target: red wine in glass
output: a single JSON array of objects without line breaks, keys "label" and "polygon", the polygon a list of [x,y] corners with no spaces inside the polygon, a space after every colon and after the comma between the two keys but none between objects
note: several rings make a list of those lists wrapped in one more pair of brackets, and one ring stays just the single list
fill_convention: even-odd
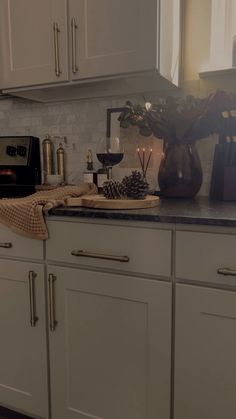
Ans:
[{"label": "red wine in glass", "polygon": [[118,164],[122,161],[124,154],[125,153],[115,153],[110,152],[106,153],[97,153],[97,158],[99,161],[103,166],[104,167],[111,167]]}]

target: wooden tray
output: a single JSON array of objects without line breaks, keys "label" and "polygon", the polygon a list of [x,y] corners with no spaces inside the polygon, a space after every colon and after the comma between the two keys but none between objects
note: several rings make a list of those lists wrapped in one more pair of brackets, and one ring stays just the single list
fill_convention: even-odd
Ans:
[{"label": "wooden tray", "polygon": [[155,196],[149,195],[144,199],[139,200],[125,199],[108,199],[101,195],[87,195],[89,196],[76,197],[68,198],[66,202],[66,206],[81,206],[89,208],[106,209],[137,209],[150,208],[156,206],[159,200],[159,198]]}]

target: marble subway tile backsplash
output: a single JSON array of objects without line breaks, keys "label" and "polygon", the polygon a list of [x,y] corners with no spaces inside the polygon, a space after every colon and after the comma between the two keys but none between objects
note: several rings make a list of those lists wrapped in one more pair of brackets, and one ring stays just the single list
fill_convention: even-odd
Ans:
[{"label": "marble subway tile backsplash", "polygon": [[[67,182],[76,184],[82,181],[82,174],[86,167],[86,155],[88,147],[92,149],[96,170],[99,166],[96,157],[99,141],[105,136],[106,128],[106,109],[123,106],[128,99],[135,103],[143,102],[144,95],[131,95],[127,97],[117,97],[102,99],[85,100],[44,104],[21,99],[12,98],[0,100],[0,136],[15,135],[31,135],[39,137],[42,142],[46,134],[54,136],[67,136],[66,155],[66,162]],[[139,135],[135,126],[119,133],[124,144],[125,155],[121,164],[113,169],[114,178],[120,179],[134,169],[140,168],[136,150],[138,146],[147,150],[153,149],[153,156],[149,168],[147,177],[152,188],[157,188],[157,176],[162,150],[162,141],[154,137],[146,138]],[[217,138],[213,137],[198,142],[198,147],[203,168],[204,180],[199,194],[208,195],[214,148]],[[118,124],[112,127],[115,136],[119,129]],[[59,145],[60,139],[54,138],[55,148]],[[147,95],[145,101],[156,99]]]}]

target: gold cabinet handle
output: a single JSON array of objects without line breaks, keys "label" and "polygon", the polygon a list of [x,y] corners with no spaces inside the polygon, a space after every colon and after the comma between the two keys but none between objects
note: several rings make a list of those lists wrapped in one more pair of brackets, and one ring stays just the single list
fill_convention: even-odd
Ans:
[{"label": "gold cabinet handle", "polygon": [[78,28],[78,26],[74,17],[73,19],[72,17],[71,22],[71,27],[72,51],[72,70],[73,74],[76,74],[78,70],[78,68],[76,60],[76,31]]},{"label": "gold cabinet handle", "polygon": [[52,274],[49,274],[48,281],[48,285],[49,303],[49,322],[50,330],[53,331],[55,330],[57,323],[57,322],[55,319],[55,309],[54,290],[54,282],[56,281],[56,277]]},{"label": "gold cabinet handle", "polygon": [[4,243],[0,243],[0,247],[3,248],[11,248],[12,247],[12,243],[8,242]]},{"label": "gold cabinet handle", "polygon": [[87,252],[82,250],[77,250],[79,251],[74,250],[70,252],[72,256],[81,257],[93,258],[107,260],[112,261],[125,262],[129,262],[130,258],[127,256],[116,256],[104,254]]},{"label": "gold cabinet handle", "polygon": [[55,22],[53,23],[54,41],[54,45],[55,63],[55,73],[57,77],[59,77],[61,73],[60,66],[59,47],[59,33],[60,31],[59,26],[57,22]]},{"label": "gold cabinet handle", "polygon": [[236,276],[236,269],[229,268],[225,267],[227,268],[218,268],[217,271],[218,274],[228,276]]},{"label": "gold cabinet handle", "polygon": [[34,280],[36,276],[35,272],[33,271],[29,271],[28,281],[29,285],[29,292],[30,310],[30,323],[32,327],[36,327],[35,326],[38,320],[38,318],[35,313],[35,287]]}]

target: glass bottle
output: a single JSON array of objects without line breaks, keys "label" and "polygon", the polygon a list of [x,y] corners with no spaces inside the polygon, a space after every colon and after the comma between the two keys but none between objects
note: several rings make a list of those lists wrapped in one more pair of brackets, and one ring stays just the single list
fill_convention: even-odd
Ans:
[{"label": "glass bottle", "polygon": [[94,169],[93,164],[93,160],[92,151],[90,148],[87,153],[86,159],[87,161],[87,165],[86,169],[83,173],[83,179],[85,183],[94,183],[96,186],[97,184],[97,173],[92,169]]}]

